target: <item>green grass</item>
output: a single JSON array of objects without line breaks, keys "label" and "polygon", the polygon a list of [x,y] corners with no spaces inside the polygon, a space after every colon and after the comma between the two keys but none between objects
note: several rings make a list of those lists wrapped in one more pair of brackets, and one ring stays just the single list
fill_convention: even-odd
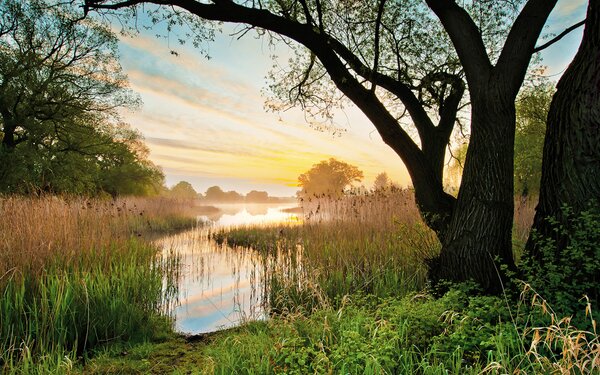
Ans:
[{"label": "green grass", "polygon": [[[5,373],[30,373],[63,372],[81,356],[86,356],[88,351],[96,347],[118,341],[138,342],[156,337],[170,331],[171,323],[167,317],[165,308],[169,296],[164,295],[163,280],[167,273],[174,273],[176,264],[156,258],[157,248],[131,238],[123,249],[102,249],[86,254],[90,256],[98,252],[96,261],[88,259],[85,263],[65,265],[58,260],[41,274],[34,276],[13,274],[4,276],[2,298],[0,302],[0,362]],[[100,253],[110,251],[113,255],[107,259]]]},{"label": "green grass", "polygon": [[138,374],[483,374],[519,373],[524,374],[593,374],[598,372],[598,336],[588,335],[589,342],[584,342],[585,333],[567,325],[558,330],[540,304],[531,306],[526,299],[512,309],[503,298],[473,295],[469,286],[462,286],[453,289],[440,298],[415,293],[402,297],[381,298],[359,294],[346,296],[339,308],[323,307],[306,314],[295,313],[273,316],[269,321],[251,322],[237,328],[213,334],[200,341],[190,341],[183,337],[172,337],[165,341],[131,346],[127,348],[99,353],[81,371],[87,374],[121,373]]},{"label": "green grass", "polygon": [[0,372],[11,374],[43,374],[68,373],[97,348],[121,342],[140,342],[164,336],[172,331],[172,322],[168,316],[179,270],[178,258],[172,255],[163,257],[158,248],[136,235],[152,230],[170,231],[192,226],[197,223],[178,203],[158,199],[150,200],[132,199],[115,201],[74,198],[63,199],[54,197],[30,198],[13,197],[0,199],[0,215],[11,218],[0,222]]}]

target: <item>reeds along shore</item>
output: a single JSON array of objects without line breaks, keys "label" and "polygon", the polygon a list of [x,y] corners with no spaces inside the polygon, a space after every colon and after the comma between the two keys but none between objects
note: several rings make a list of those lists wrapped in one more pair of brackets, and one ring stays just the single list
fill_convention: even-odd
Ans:
[{"label": "reeds along shore", "polygon": [[51,372],[65,366],[70,366],[76,357],[85,355],[87,349],[115,341],[150,337],[169,327],[165,309],[169,297],[164,295],[163,280],[176,276],[178,260],[160,258],[155,247],[139,237],[147,231],[175,229],[195,224],[196,219],[185,215],[185,204],[162,199],[140,199],[94,200],[79,198],[42,197],[38,198],[0,198],[0,267],[0,286],[2,293],[0,304],[0,368],[5,372]]},{"label": "reeds along shore", "polygon": [[[233,245],[250,247],[268,256],[277,257],[278,261],[264,263],[270,284],[268,288],[271,306],[276,311],[303,308],[310,308],[327,303],[337,304],[342,296],[359,292],[381,297],[406,295],[407,293],[423,289],[426,283],[426,261],[439,253],[440,244],[434,232],[428,228],[422,220],[412,191],[408,189],[388,188],[365,194],[350,194],[334,200],[326,196],[305,197],[301,202],[304,220],[301,226],[295,223],[256,227],[238,227],[234,229],[220,229],[212,233],[213,238]],[[525,242],[533,215],[534,203],[517,201],[515,205],[515,252],[518,257]]]},{"label": "reeds along shore", "polygon": [[211,235],[220,242],[227,241],[230,245],[249,246],[266,255],[278,257],[278,261],[264,263],[269,267],[265,272],[269,277],[269,289],[271,308],[275,310],[287,309],[310,308],[327,303],[337,303],[343,295],[359,292],[381,296],[402,295],[425,286],[426,271],[424,260],[435,255],[439,250],[439,244],[433,232],[422,222],[411,191],[400,189],[387,189],[364,195],[350,195],[334,200],[324,196],[307,198],[302,201],[304,220],[302,224],[281,224],[264,227],[239,227],[232,230],[222,228]]}]

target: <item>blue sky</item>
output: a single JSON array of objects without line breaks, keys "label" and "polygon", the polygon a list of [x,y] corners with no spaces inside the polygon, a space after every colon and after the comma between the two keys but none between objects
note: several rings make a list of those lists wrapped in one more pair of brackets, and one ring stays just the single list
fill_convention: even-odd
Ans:
[{"label": "blue sky", "polygon": [[[403,185],[410,185],[408,175],[398,156],[384,144],[366,117],[354,107],[349,106],[335,118],[336,125],[347,130],[340,136],[314,130],[308,126],[301,111],[296,109],[280,114],[264,111],[265,98],[260,91],[266,87],[265,78],[273,63],[272,53],[285,57],[288,53],[285,46],[274,50],[264,41],[249,34],[240,40],[233,38],[226,33],[218,35],[209,48],[211,59],[206,59],[194,48],[154,38],[151,33],[137,35],[133,38],[123,37],[120,44],[121,63],[133,90],[139,93],[144,103],[140,110],[124,113],[125,120],[144,135],[150,150],[150,159],[163,168],[169,187],[182,180],[190,182],[198,192],[204,192],[209,186],[218,185],[225,190],[236,190],[243,193],[253,190],[266,190],[272,195],[293,195],[297,189],[295,185],[298,176],[320,160],[334,157],[358,166],[365,174],[364,184],[368,187],[379,172],[386,171],[392,179]],[[545,73],[556,81],[568,65],[577,50],[582,33],[580,28],[543,52],[543,62],[548,68]],[[583,0],[560,0],[548,22],[545,32],[556,33],[584,18],[587,1]],[[175,48],[180,55],[176,56],[169,52]]]}]

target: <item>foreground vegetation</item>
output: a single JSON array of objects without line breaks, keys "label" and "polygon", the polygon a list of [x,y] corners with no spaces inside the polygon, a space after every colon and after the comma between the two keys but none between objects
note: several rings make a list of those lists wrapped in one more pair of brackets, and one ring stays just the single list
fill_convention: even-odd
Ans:
[{"label": "foreground vegetation", "polygon": [[[265,322],[253,322],[236,329],[208,336],[199,341],[195,339],[175,338],[159,343],[138,345],[128,349],[127,355],[103,352],[86,367],[86,373],[98,374],[115,373],[148,374],[182,373],[217,374],[269,374],[274,373],[297,374],[415,374],[546,373],[585,374],[597,372],[600,352],[597,332],[584,332],[570,325],[567,319],[552,321],[548,307],[539,298],[534,306],[525,302],[526,297],[512,311],[501,297],[470,297],[471,291],[464,287],[452,291],[437,300],[426,294],[412,294],[402,298],[395,297],[381,298],[359,294],[345,297],[339,308],[321,307],[308,314],[301,313],[280,315]],[[547,324],[538,327],[533,322]]]},{"label": "foreground vegetation", "polygon": [[[299,374],[318,373],[417,374],[542,373],[591,374],[600,371],[600,340],[595,326],[593,305],[584,298],[576,315],[565,314],[543,298],[530,284],[520,283],[500,297],[482,296],[473,284],[452,285],[446,293],[429,289],[425,282],[425,261],[438,250],[437,243],[421,221],[409,191],[389,190],[366,196],[348,196],[340,200],[318,200],[305,207],[305,214],[311,218],[303,224],[232,228],[214,231],[212,235],[216,240],[240,246],[252,246],[263,258],[271,315],[268,321],[251,322],[235,329],[197,337],[179,337],[100,352],[85,368],[85,373],[152,373],[261,374],[276,373]],[[520,254],[532,214],[529,202],[519,206],[515,231],[515,252]]]},{"label": "foreground vegetation", "polygon": [[9,198],[0,200],[0,213],[5,220],[0,221],[0,286],[2,293],[0,304],[0,367],[4,373],[67,373],[96,347],[126,341],[132,343],[160,337],[171,331],[167,308],[170,297],[163,283],[173,283],[178,271],[177,258],[158,255],[157,248],[144,239],[144,234],[156,230],[174,230],[195,225],[196,219],[186,213],[184,203],[161,199],[125,199],[112,201],[48,198]]}]

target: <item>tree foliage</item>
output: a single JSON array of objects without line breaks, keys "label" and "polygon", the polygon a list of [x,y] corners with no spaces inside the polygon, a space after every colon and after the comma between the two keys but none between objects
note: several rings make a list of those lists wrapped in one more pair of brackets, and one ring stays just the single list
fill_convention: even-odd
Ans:
[{"label": "tree foliage", "polygon": [[175,185],[170,189],[169,194],[172,197],[179,199],[196,199],[198,196],[198,194],[190,183],[185,181],[181,181]]},{"label": "tree foliage", "polygon": [[377,175],[374,181],[373,188],[373,190],[377,191],[380,190],[384,190],[390,187],[392,183],[391,182],[386,172],[382,172]]},{"label": "tree foliage", "polygon": [[329,160],[324,160],[312,166],[312,168],[298,177],[299,185],[302,188],[298,195],[303,198],[316,197],[327,197],[335,199],[343,195],[346,188],[354,182],[360,182],[363,178],[363,172],[354,166],[331,157]]},{"label": "tree foliage", "polygon": [[65,5],[50,6],[46,2],[36,0],[28,2],[5,0],[0,5],[0,125],[2,143],[0,147],[0,193],[26,193],[40,191],[59,193],[94,194],[105,192],[112,194],[147,194],[155,191],[162,183],[162,172],[147,159],[148,151],[140,135],[121,122],[117,112],[120,108],[137,106],[138,99],[128,90],[126,78],[120,67],[116,50],[117,38],[106,28],[91,20],[76,20],[74,10]]},{"label": "tree foliage", "polygon": [[542,168],[542,158],[544,138],[546,130],[546,121],[554,90],[553,86],[548,83],[538,86],[525,89],[519,96],[516,104],[517,116],[515,142],[515,193],[522,195],[537,195],[539,191]]}]

